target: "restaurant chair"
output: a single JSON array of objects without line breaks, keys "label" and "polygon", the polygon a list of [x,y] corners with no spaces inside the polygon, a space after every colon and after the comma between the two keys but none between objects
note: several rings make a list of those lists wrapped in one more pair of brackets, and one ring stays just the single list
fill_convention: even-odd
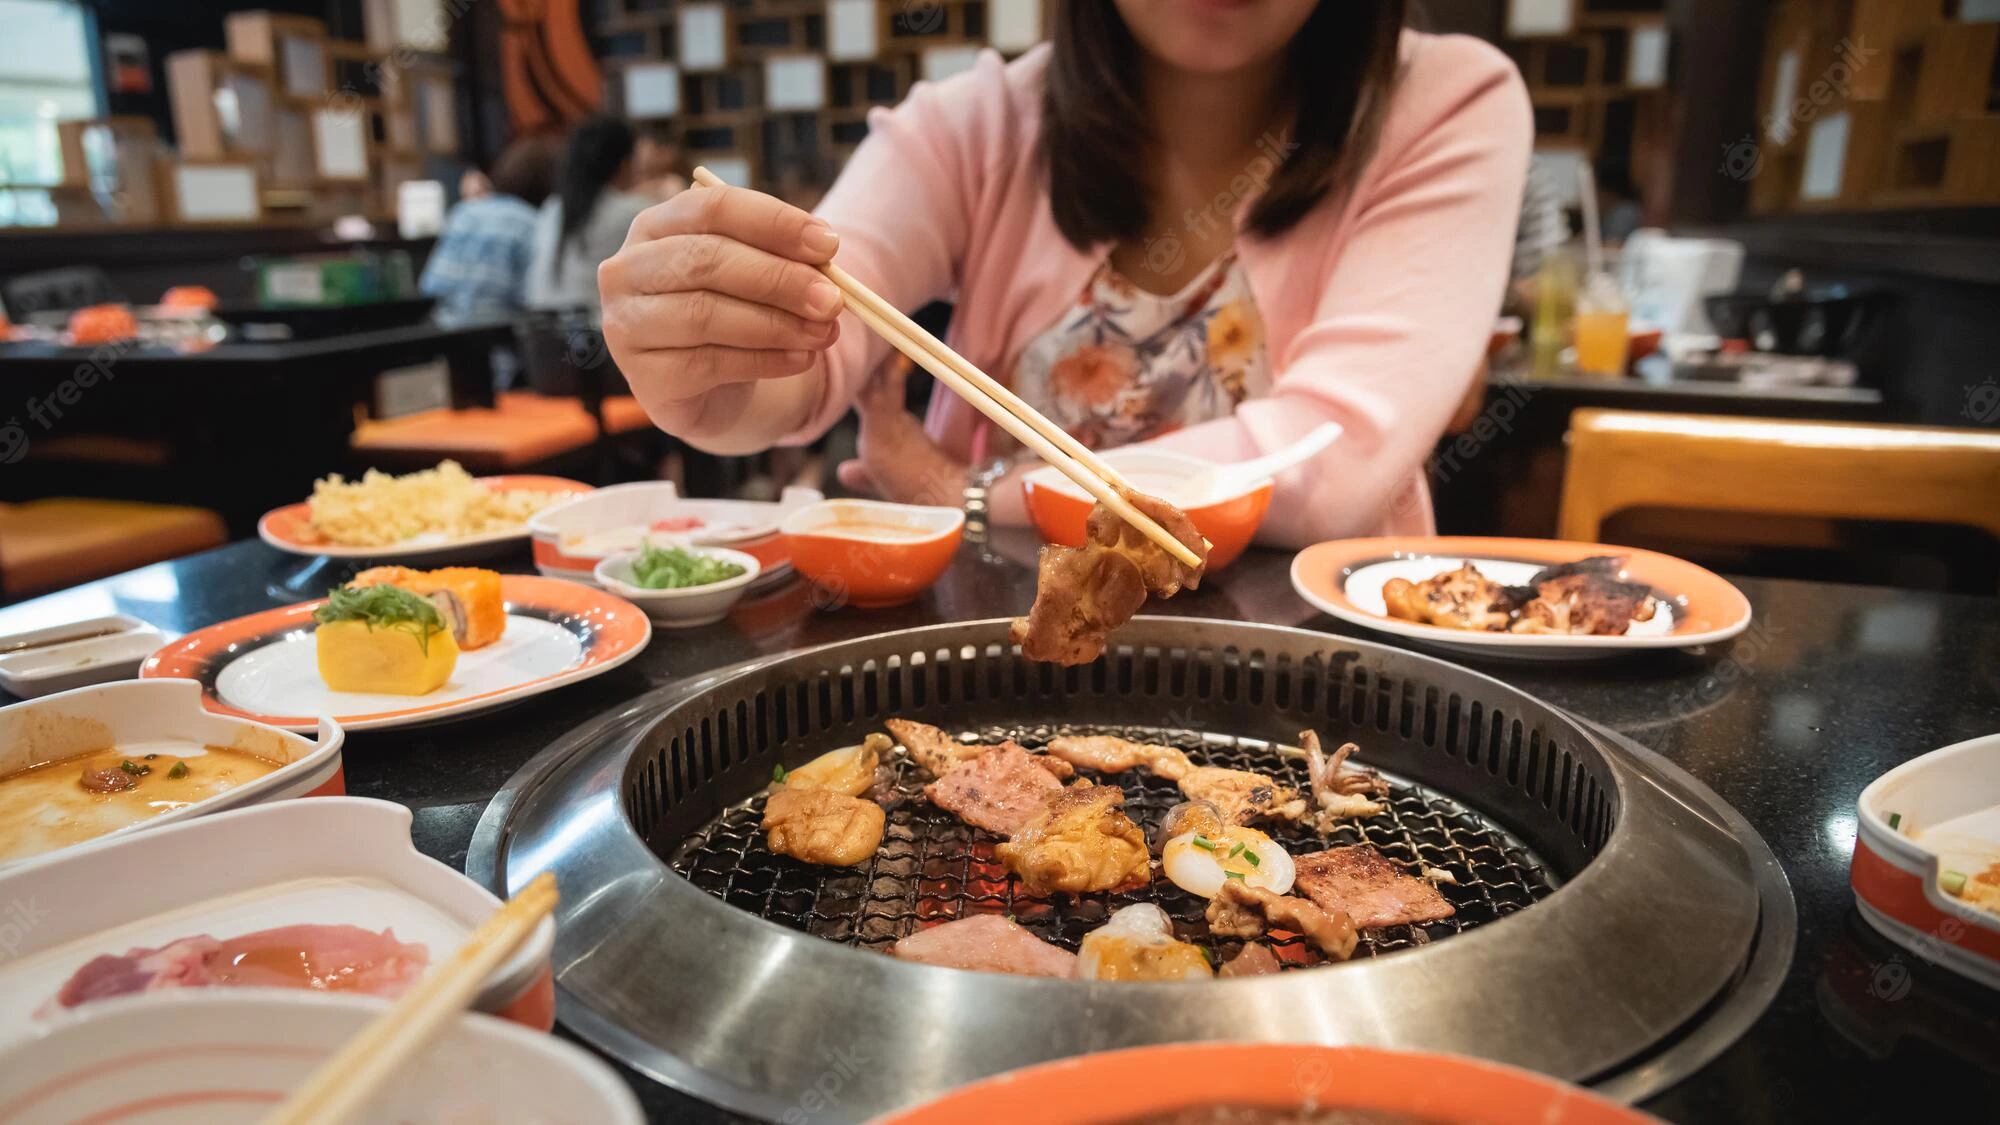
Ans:
[{"label": "restaurant chair", "polygon": [[1602,541],[1607,521],[1620,513],[1711,513],[1709,540],[1718,541],[1716,529],[1753,538],[1755,545],[1839,548],[1841,541],[1830,533],[1817,542],[1797,529],[1814,521],[1850,520],[1970,528],[2000,537],[2000,433],[1904,425],[1822,422],[1583,409],[1571,415],[1558,525],[1560,539]]},{"label": "restaurant chair", "polygon": [[130,501],[58,497],[0,505],[0,595],[10,598],[59,588],[222,545],[228,538],[223,518],[207,509]]},{"label": "restaurant chair", "polygon": [[365,464],[386,469],[428,468],[447,458],[456,461],[475,474],[575,471],[588,465],[599,433],[596,423],[575,403],[553,403],[530,392],[502,392],[493,408],[434,409],[394,418],[358,420],[349,447]]}]

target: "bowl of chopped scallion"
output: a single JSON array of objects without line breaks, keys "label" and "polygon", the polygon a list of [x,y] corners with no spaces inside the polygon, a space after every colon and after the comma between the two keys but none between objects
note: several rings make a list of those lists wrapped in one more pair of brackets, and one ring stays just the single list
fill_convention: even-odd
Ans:
[{"label": "bowl of chopped scallion", "polygon": [[753,555],[723,548],[647,545],[639,550],[607,557],[594,568],[594,577],[600,585],[641,607],[653,622],[664,627],[691,627],[720,621],[761,571],[761,565]]}]

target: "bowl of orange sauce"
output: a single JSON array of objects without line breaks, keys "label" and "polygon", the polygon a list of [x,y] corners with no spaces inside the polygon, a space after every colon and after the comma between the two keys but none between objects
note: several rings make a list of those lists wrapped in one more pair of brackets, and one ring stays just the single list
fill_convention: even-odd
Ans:
[{"label": "bowl of orange sauce", "polygon": [[962,537],[965,513],[955,508],[897,504],[878,501],[841,499],[813,503],[788,514],[779,525],[797,569],[827,597],[827,604],[879,608],[908,602],[937,581],[951,563]]}]

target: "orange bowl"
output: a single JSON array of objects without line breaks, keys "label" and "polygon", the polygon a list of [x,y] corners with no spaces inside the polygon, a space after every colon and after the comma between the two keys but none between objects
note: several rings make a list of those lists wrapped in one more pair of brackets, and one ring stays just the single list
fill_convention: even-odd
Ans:
[{"label": "orange bowl", "polygon": [[956,508],[914,506],[866,500],[829,500],[796,509],[779,524],[797,570],[830,597],[833,605],[850,603],[867,609],[906,603],[938,580],[950,565],[961,539],[965,514]]},{"label": "orange bowl", "polygon": [[[1206,571],[1211,574],[1230,564],[1249,546],[1269,507],[1274,483],[1267,479],[1249,491],[1184,510],[1212,547]],[[1027,475],[1023,481],[1028,512],[1045,542],[1074,547],[1084,544],[1087,519],[1095,501],[1056,469],[1046,466]],[[1162,451],[1133,449],[1108,451],[1102,458],[1141,491],[1177,503],[1176,485],[1213,466],[1207,461]]]},{"label": "orange bowl", "polygon": [[1403,1116],[1429,1121],[1491,1125],[1657,1125],[1655,1119],[1577,1087],[1526,1070],[1462,1056],[1369,1048],[1277,1043],[1194,1042],[1103,1052],[1020,1069],[967,1085],[926,1104],[880,1118],[875,1125],[959,1125],[963,1123],[1035,1121],[1043,1125],[1091,1125],[1211,1106],[1249,1107],[1294,1111],[1311,1106]]}]

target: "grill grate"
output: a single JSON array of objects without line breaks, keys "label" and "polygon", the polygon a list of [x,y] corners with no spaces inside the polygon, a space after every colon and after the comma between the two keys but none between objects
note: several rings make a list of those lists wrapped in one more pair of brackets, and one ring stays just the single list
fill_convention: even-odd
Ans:
[{"label": "grill grate", "polygon": [[[1219,961],[1233,955],[1241,941],[1209,937],[1203,915],[1206,902],[1158,876],[1149,886],[1124,895],[1040,898],[1025,895],[992,853],[996,838],[964,824],[923,797],[921,770],[900,758],[882,846],[865,870],[811,866],[768,851],[761,827],[762,796],[729,807],[674,848],[668,860],[690,883],[725,902],[807,934],[879,951],[924,925],[979,913],[1008,913],[1038,936],[1071,950],[1114,909],[1136,902],[1154,901],[1173,918],[1178,936],[1207,948]],[[1557,880],[1524,842],[1467,806],[1440,792],[1393,777],[1387,813],[1343,823],[1324,840],[1306,827],[1258,825],[1295,856],[1330,846],[1368,842],[1407,868],[1430,866],[1449,870],[1459,881],[1439,888],[1458,913],[1441,922],[1364,931],[1357,958],[1427,944],[1518,911],[1553,893]],[[1263,771],[1305,791],[1306,764],[1260,740],[1140,726],[985,726],[972,732],[982,742],[1012,737],[1032,749],[1060,733],[1105,734],[1175,745],[1200,764]],[[1169,809],[1184,799],[1174,783],[1137,770],[1113,776],[1078,770],[1095,781],[1123,786],[1127,813],[1151,835]],[[1304,938],[1275,929],[1266,940],[1287,969],[1320,964],[1324,958]]]}]

